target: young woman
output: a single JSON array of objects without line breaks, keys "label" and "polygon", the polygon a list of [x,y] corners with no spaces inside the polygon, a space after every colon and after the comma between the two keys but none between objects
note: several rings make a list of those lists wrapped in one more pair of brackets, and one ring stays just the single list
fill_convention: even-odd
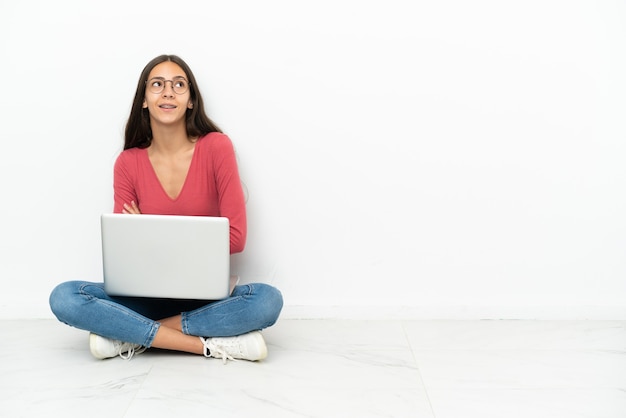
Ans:
[{"label": "young woman", "polygon": [[[114,168],[114,212],[130,214],[157,214],[228,217],[230,224],[230,253],[242,252],[245,244],[247,228],[244,196],[232,143],[206,115],[202,98],[191,69],[181,58],[173,55],[162,55],[148,63],[141,74],[126,128],[124,151],[119,155]],[[277,322],[283,304],[281,292],[266,284],[237,285],[229,298],[218,301],[192,301],[186,300],[110,297],[104,291],[102,283],[72,281],[60,284],[51,293],[50,306],[57,318],[67,324],[90,332],[90,351],[97,358],[123,357],[127,359],[149,347],[181,351],[224,359],[262,360],[268,353],[260,330]]]}]

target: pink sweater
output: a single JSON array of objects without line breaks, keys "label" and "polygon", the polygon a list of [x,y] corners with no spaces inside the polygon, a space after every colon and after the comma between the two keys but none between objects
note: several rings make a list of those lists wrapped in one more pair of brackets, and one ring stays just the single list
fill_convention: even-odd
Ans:
[{"label": "pink sweater", "polygon": [[124,151],[118,156],[114,168],[114,213],[121,213],[124,203],[136,202],[141,212],[145,214],[155,214],[201,216],[223,216],[228,218],[230,223],[230,254],[243,251],[245,245],[247,230],[247,224],[245,202],[233,146],[228,136],[220,133],[210,133],[197,141],[187,177],[177,199],[171,199],[166,193],[158,179],[148,157],[147,149],[133,148]]}]

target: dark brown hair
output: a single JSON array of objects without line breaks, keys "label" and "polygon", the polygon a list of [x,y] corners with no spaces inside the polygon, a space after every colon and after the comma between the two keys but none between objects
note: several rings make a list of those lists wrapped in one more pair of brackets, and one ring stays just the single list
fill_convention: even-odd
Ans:
[{"label": "dark brown hair", "polygon": [[194,76],[189,66],[179,57],[175,55],[162,55],[153,59],[146,65],[141,74],[138,83],[137,88],[125,130],[125,138],[124,149],[135,148],[147,148],[151,143],[153,137],[148,109],[143,109],[143,104],[145,97],[147,78],[154,67],[161,63],[169,61],[174,63],[180,66],[186,75],[190,84],[190,97],[193,107],[186,112],[186,128],[188,137],[199,137],[207,134],[211,132],[222,132],[217,126],[206,114],[204,108],[204,104]]}]

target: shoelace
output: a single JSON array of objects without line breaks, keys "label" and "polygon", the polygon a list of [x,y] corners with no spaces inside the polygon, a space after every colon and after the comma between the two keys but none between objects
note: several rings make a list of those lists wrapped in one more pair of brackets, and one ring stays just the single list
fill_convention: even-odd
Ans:
[{"label": "shoelace", "polygon": [[220,344],[215,342],[215,340],[224,341],[223,339],[207,338],[199,337],[202,342],[204,346],[204,356],[207,357],[222,358],[223,364],[227,364],[227,360],[236,361],[234,357],[228,353],[228,346],[234,346],[237,344]]},{"label": "shoelace", "polygon": [[125,360],[129,360],[136,354],[140,354],[144,352],[147,348],[142,346],[138,346],[133,344],[127,343],[120,345],[118,356]]}]

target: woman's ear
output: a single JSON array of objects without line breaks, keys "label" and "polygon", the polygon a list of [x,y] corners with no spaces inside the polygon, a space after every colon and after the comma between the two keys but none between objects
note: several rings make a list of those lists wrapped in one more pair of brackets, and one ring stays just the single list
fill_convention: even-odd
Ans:
[{"label": "woman's ear", "polygon": [[193,108],[193,104],[192,102],[188,102],[188,109],[192,109]]},{"label": "woman's ear", "polygon": [[143,109],[144,107],[144,109],[148,107],[146,100],[144,99],[142,106]]}]

